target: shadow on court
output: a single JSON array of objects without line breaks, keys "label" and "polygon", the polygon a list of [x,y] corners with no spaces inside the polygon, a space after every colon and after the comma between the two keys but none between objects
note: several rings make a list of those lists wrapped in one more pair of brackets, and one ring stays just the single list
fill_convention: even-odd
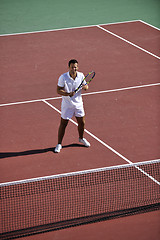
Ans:
[{"label": "shadow on court", "polygon": [[81,144],[74,143],[72,144],[62,146],[62,148],[76,147],[85,147],[85,146]]},{"label": "shadow on court", "polygon": [[45,148],[47,149],[42,149],[30,150],[19,152],[8,152],[0,153],[0,159],[5,158],[13,157],[22,156],[31,155],[44,153],[52,151],[51,152],[55,151],[54,150],[54,148]]},{"label": "shadow on court", "polygon": [[[54,152],[55,148],[56,147],[54,147],[50,148],[40,149],[30,150],[18,152],[4,152],[0,153],[0,159],[14,157],[22,156],[31,155],[40,154],[50,152],[56,153]],[[79,147],[86,147],[83,145],[74,143],[72,144],[62,146],[62,148],[66,148]]]}]

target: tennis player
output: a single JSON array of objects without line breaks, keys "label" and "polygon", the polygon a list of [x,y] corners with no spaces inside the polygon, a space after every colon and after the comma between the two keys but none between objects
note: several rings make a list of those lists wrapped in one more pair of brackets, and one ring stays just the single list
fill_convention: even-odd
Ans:
[{"label": "tennis player", "polygon": [[[88,148],[91,144],[83,137],[84,133],[85,119],[85,115],[81,93],[81,90],[76,93],[74,92],[75,90],[81,83],[84,78],[84,74],[78,71],[78,61],[74,59],[71,59],[68,64],[69,70],[69,71],[61,75],[58,80],[57,91],[58,95],[62,95],[61,112],[61,119],[59,128],[58,133],[58,143],[54,151],[58,154],[62,148],[62,142],[65,132],[65,130],[69,120],[70,119],[74,116],[76,117],[78,125],[79,141],[81,143]],[[87,90],[88,86],[84,80],[84,82],[82,88],[82,89]]]}]

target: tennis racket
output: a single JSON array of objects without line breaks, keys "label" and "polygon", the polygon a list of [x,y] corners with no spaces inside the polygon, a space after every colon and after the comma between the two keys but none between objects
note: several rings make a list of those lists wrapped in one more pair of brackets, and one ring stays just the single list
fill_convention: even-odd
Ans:
[{"label": "tennis racket", "polygon": [[80,89],[81,91],[82,86],[84,85],[84,81],[86,81],[86,84],[85,85],[90,83],[93,79],[95,77],[95,73],[96,72],[92,71],[88,73],[82,81],[80,85],[76,88],[74,92],[77,93]]}]

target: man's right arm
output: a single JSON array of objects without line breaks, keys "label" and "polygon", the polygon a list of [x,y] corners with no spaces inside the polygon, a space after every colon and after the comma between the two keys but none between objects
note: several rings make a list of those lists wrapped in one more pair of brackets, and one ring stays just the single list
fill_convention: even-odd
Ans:
[{"label": "man's right arm", "polygon": [[64,96],[68,96],[72,97],[75,93],[76,92],[71,92],[69,93],[64,90],[64,87],[61,87],[57,85],[57,93],[60,95]]}]

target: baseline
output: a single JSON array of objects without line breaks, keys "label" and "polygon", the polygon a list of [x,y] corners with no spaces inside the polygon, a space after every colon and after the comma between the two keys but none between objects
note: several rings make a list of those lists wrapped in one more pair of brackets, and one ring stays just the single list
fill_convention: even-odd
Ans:
[{"label": "baseline", "polygon": [[40,33],[48,32],[57,31],[65,30],[76,29],[81,28],[94,27],[98,25],[102,26],[106,25],[110,25],[119,24],[125,23],[128,24],[126,23],[137,22],[141,22],[147,25],[160,31],[160,29],[144,21],[139,19],[140,20],[132,20],[117,22],[106,23],[94,25],[79,26],[75,27],[62,28],[58,29],[52,29],[46,30],[36,31],[26,32],[16,33],[0,34],[0,37],[19,35],[29,34]]},{"label": "baseline", "polygon": [[[4,34],[0,34],[0,37],[19,35],[30,34],[40,33],[51,32],[56,31],[69,30],[73,29],[86,28],[91,27],[95,27],[98,25],[87,25],[85,26],[69,27],[68,28],[52,29],[48,30],[36,31],[18,33]],[[115,22],[111,23],[99,24],[97,24],[102,26],[105,25],[109,25],[118,24],[125,23],[134,22],[138,22],[142,20],[132,20],[130,21]]]}]

